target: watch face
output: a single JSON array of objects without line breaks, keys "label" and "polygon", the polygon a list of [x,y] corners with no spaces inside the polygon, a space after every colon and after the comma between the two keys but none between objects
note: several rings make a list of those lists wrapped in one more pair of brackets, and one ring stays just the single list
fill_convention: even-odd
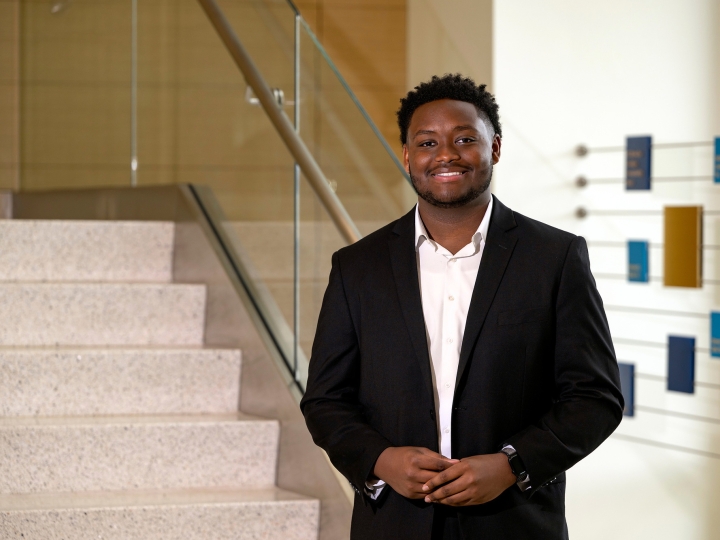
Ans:
[{"label": "watch face", "polygon": [[522,481],[522,477],[526,477],[527,473],[524,469],[524,467],[516,453],[512,453],[514,454],[508,456],[510,466],[512,471],[518,479],[518,480]]}]

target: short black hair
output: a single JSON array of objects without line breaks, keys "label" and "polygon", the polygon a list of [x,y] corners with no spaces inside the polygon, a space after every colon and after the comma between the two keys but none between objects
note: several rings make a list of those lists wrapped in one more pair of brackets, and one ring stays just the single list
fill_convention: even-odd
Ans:
[{"label": "short black hair", "polygon": [[476,85],[475,81],[468,77],[464,77],[459,74],[446,74],[441,77],[435,76],[428,82],[424,82],[417,86],[402,99],[400,107],[396,114],[400,133],[400,140],[404,146],[407,141],[407,134],[412,116],[417,108],[429,102],[444,99],[449,99],[467,102],[475,106],[479,114],[483,113],[492,125],[496,134],[502,137],[501,125],[499,119],[499,108],[493,95],[486,90],[486,84]]}]

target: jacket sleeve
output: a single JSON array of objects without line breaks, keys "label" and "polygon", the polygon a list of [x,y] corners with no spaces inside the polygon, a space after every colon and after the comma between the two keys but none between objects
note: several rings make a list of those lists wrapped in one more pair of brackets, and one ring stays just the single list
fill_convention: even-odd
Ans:
[{"label": "jacket sleeve", "polygon": [[609,329],[602,302],[591,273],[587,245],[582,237],[575,237],[567,251],[557,292],[555,309],[556,323],[555,330],[554,379],[555,383],[553,404],[549,411],[532,424],[506,441],[516,449],[529,473],[533,492],[588,455],[610,435],[620,423],[624,405],[619,382],[619,373]]},{"label": "jacket sleeve", "polygon": [[336,252],[332,258],[332,269],[320,313],[310,361],[307,388],[300,405],[310,433],[315,443],[326,451],[333,464],[350,482],[357,492],[361,492],[372,472],[377,458],[391,443],[367,424],[362,411],[362,407],[358,400],[361,356],[357,329],[354,323],[343,280],[339,256]]}]

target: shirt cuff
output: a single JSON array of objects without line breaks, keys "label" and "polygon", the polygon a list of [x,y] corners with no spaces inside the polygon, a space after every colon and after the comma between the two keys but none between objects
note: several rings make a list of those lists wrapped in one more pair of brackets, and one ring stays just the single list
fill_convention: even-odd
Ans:
[{"label": "shirt cuff", "polygon": [[378,479],[375,481],[365,481],[364,491],[367,496],[374,500],[378,498],[383,489],[386,484],[383,480]]}]

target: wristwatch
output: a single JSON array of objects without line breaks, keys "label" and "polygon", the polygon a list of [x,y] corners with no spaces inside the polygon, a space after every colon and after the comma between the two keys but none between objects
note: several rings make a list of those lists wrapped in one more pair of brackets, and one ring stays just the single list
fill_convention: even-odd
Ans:
[{"label": "wristwatch", "polygon": [[508,459],[510,467],[517,480],[517,484],[520,489],[524,491],[530,488],[529,483],[529,475],[522,460],[513,446],[509,445],[505,445],[500,451],[506,455]]}]

